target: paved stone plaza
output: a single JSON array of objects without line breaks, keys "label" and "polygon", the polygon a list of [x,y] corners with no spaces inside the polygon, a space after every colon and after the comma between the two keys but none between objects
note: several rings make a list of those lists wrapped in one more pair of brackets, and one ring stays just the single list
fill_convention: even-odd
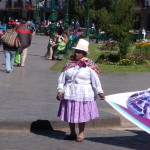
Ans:
[{"label": "paved stone plaza", "polygon": [[85,139],[82,143],[78,143],[74,141],[67,141],[63,140],[63,139],[67,132],[68,134],[68,130],[61,129],[53,131],[45,132],[30,132],[22,130],[23,131],[0,131],[0,146],[1,150],[149,150],[150,144],[149,140],[150,136],[146,132],[142,131],[141,131],[137,128],[120,128],[106,129],[96,128],[94,129],[87,129],[85,135]]},{"label": "paved stone plaza", "polygon": [[[32,44],[29,49],[25,67],[15,67],[13,72],[9,74],[4,72],[5,68],[4,56],[3,54],[2,47],[0,47],[0,130],[8,129],[6,130],[12,129],[14,130],[19,129],[23,131],[23,129],[30,131],[34,128],[41,129],[45,128],[54,130],[60,128],[68,127],[66,123],[61,122],[57,116],[57,113],[59,105],[59,101],[56,100],[56,94],[57,80],[60,72],[55,72],[49,69],[57,62],[45,60],[44,56],[47,50],[47,45],[49,37],[43,36],[33,36]],[[56,134],[47,133],[43,135],[43,133],[34,134],[26,132],[13,133],[5,132],[0,133],[0,146],[4,146],[3,150],[32,150],[36,149],[41,150],[48,150],[46,149],[54,150],[58,149],[59,150],[92,149],[98,150],[99,146],[102,146],[101,150],[115,150],[138,149],[138,142],[134,141],[138,136],[141,143],[146,141],[143,140],[142,137],[146,139],[148,135],[142,131],[136,131],[136,133],[128,131],[123,131],[109,130],[109,132],[101,130],[96,133],[96,127],[100,127],[123,126],[135,126],[123,118],[104,101],[98,101],[98,105],[100,110],[101,117],[91,122],[86,126],[90,127],[94,127],[95,129],[90,132],[85,143],[77,145],[75,142],[71,142],[70,148],[66,146],[70,143],[65,141],[65,145],[63,140],[64,132],[60,130],[59,132],[53,132]],[[100,75],[102,85],[106,95],[110,94],[114,94],[124,92],[129,92],[139,90],[144,90],[150,88],[150,73],[114,73],[110,74],[104,73]],[[136,146],[129,146],[127,141],[133,142]],[[40,143],[41,140],[41,147],[35,143]],[[17,143],[16,148],[13,142]],[[7,143],[10,139],[10,145]],[[64,144],[64,147],[61,147],[61,144]],[[115,143],[119,140],[119,144]],[[23,144],[20,143],[24,140]],[[139,135],[142,135],[141,139]],[[106,145],[109,145],[107,149]],[[95,144],[97,146],[94,148]],[[27,144],[29,147],[27,148]]]}]

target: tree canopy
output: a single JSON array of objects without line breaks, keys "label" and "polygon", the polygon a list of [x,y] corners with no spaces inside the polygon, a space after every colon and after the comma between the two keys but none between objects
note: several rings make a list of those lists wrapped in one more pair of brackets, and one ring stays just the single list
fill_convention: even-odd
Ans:
[{"label": "tree canopy", "polygon": [[[106,32],[106,35],[113,39],[117,40],[120,48],[120,54],[121,58],[126,57],[127,51],[127,49],[129,45],[130,39],[129,30],[133,28],[134,22],[135,21],[134,18],[135,13],[134,6],[134,0],[90,0],[90,18],[95,24],[98,30],[100,28]],[[78,0],[71,0],[70,3],[70,17],[75,19],[86,18],[87,14],[87,4],[88,0],[84,0],[84,4],[80,4]]]},{"label": "tree canopy", "polygon": [[105,31],[107,35],[118,42],[120,50],[120,56],[121,58],[125,58],[127,53],[128,47],[130,42],[130,38],[129,29],[130,31],[133,27],[135,21],[134,18],[135,14],[134,5],[134,0],[117,0],[112,3],[112,7],[109,10],[104,7],[102,9],[101,8],[99,13],[100,23],[100,27]]}]

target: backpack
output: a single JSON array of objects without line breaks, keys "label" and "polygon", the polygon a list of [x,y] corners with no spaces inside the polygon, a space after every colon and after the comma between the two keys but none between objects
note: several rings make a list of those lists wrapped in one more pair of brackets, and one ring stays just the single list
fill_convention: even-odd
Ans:
[{"label": "backpack", "polygon": [[17,32],[14,31],[10,29],[11,30],[8,30],[3,34],[1,38],[2,42],[11,47],[16,47],[17,48],[21,47],[21,44],[19,39],[18,36]]}]

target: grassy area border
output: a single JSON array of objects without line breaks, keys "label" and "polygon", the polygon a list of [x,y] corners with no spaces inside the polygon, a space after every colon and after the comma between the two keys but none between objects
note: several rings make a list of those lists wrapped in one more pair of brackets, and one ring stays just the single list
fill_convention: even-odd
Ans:
[{"label": "grassy area border", "polygon": [[[98,64],[101,73],[135,73],[146,72],[150,72],[150,65],[146,64],[145,65],[141,65],[125,66],[109,65]],[[89,49],[90,56],[86,56],[94,61],[96,61],[99,55],[100,55],[99,44],[90,44]],[[68,60],[61,60],[63,61],[58,61],[51,69],[51,70],[56,71],[61,71],[63,67],[67,61]],[[67,58],[69,58],[68,56]]]}]

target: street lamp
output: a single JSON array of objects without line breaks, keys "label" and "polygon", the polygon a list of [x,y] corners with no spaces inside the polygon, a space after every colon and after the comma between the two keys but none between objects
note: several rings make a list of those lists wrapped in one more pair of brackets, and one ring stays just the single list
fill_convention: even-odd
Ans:
[{"label": "street lamp", "polygon": [[[56,23],[55,25],[56,20],[55,9],[55,0],[51,0],[51,4],[50,13],[49,20],[51,21],[50,28],[50,38],[54,39],[53,33],[56,29]],[[50,52],[49,47],[50,49],[49,45],[50,45],[48,41],[48,46],[47,51],[45,55],[46,56],[50,56]]]},{"label": "street lamp", "polygon": [[69,27],[69,26],[68,22],[69,24],[69,0],[66,0],[66,5],[65,18],[65,23],[64,27],[67,32]]},{"label": "street lamp", "polygon": [[40,11],[39,4],[39,0],[36,0],[36,26],[40,24]]},{"label": "street lamp", "polygon": [[86,33],[86,37],[89,38],[90,34],[90,0],[88,0],[87,3],[87,15],[86,26],[87,28]]},{"label": "street lamp", "polygon": [[53,33],[56,29],[56,23],[55,25],[56,20],[55,7],[55,0],[51,0],[51,6],[50,13],[50,17],[49,18],[51,22],[50,27],[50,37],[53,38],[54,38],[53,35]]}]

